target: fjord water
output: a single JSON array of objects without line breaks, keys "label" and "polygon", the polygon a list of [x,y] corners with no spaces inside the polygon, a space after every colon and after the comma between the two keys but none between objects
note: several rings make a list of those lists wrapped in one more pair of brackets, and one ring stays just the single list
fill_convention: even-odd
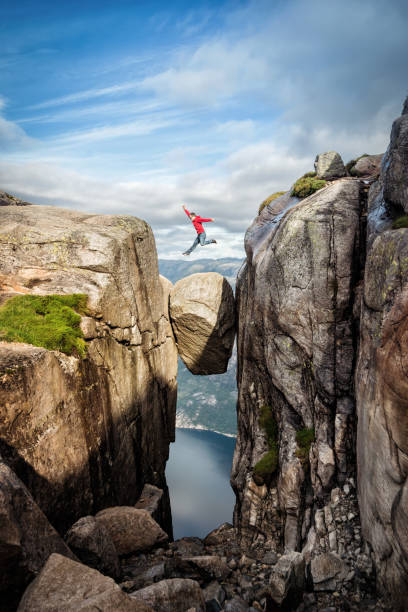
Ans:
[{"label": "fjord water", "polygon": [[229,481],[235,442],[235,438],[221,435],[211,431],[177,428],[176,433],[176,442],[170,446],[170,455],[166,470],[166,477],[170,493],[173,522],[174,539],[189,536],[203,537],[210,531],[223,522],[232,522],[232,517],[235,498]]}]

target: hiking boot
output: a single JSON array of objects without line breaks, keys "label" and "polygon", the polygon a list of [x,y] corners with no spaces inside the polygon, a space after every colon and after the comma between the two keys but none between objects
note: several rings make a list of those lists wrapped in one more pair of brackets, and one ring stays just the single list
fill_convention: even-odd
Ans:
[{"label": "hiking boot", "polygon": [[218,242],[214,239],[213,238],[212,243],[216,244]]},{"label": "hiking boot", "polygon": [[187,256],[191,254],[188,252],[183,252],[182,255],[183,255]]}]

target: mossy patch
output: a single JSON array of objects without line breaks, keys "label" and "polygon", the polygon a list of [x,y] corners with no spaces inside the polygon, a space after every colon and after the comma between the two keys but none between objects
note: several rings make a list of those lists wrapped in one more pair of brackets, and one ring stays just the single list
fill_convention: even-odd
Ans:
[{"label": "mossy patch", "polygon": [[316,178],[316,172],[308,172],[296,181],[292,189],[291,196],[293,196],[301,198],[305,198],[309,196],[322,188],[327,184],[325,180]]},{"label": "mossy patch", "polygon": [[269,480],[276,470],[278,466],[278,457],[279,453],[278,444],[278,427],[270,406],[262,406],[260,409],[260,414],[259,421],[261,426],[264,430],[266,435],[269,450],[257,463],[254,467],[254,475],[264,481]]},{"label": "mossy patch", "polygon": [[305,428],[296,432],[296,441],[298,447],[296,451],[296,455],[300,460],[304,464],[308,462],[309,458],[309,453],[311,445],[315,439],[315,430],[312,428]]},{"label": "mossy patch", "polygon": [[263,209],[273,201],[287,192],[283,191],[279,191],[274,193],[264,200],[259,207],[258,214],[260,214]]},{"label": "mossy patch", "polygon": [[408,228],[408,215],[403,215],[394,220],[393,224],[392,225],[392,229],[397,229]]},{"label": "mossy patch", "polygon": [[22,342],[43,347],[50,350],[58,350],[68,355],[75,354],[84,357],[86,353],[86,344],[80,326],[80,313],[86,313],[87,296],[83,294],[71,294],[69,295],[48,295],[44,296],[28,295],[17,296],[8,300],[0,308],[0,340],[11,342]]}]

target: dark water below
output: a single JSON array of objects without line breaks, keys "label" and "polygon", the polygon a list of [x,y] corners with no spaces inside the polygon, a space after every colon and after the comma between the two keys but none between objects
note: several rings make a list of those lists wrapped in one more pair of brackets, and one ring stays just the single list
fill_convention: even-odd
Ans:
[{"label": "dark water below", "polygon": [[209,431],[177,428],[176,433],[176,442],[170,446],[170,456],[166,470],[166,476],[170,494],[173,521],[174,539],[189,536],[203,537],[210,531],[223,522],[232,522],[232,517],[235,498],[229,482],[233,455],[235,444],[235,438],[225,436]]}]

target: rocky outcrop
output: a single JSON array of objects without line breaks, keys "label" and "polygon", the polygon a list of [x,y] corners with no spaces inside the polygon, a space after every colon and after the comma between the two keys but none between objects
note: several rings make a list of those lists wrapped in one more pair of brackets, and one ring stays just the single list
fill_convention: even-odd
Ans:
[{"label": "rocky outcrop", "polygon": [[[314,505],[323,501],[337,482],[343,483],[354,469],[352,430],[354,415],[353,387],[354,331],[353,306],[359,274],[354,258],[360,246],[360,216],[363,200],[358,181],[345,179],[336,182],[300,202],[289,196],[276,224],[269,211],[262,212],[248,231],[246,238],[247,263],[238,280],[238,426],[239,430],[232,472],[232,483],[237,495],[235,522],[246,542],[265,541],[275,550],[298,550],[311,525]],[[270,479],[254,479],[254,467],[270,450],[270,442],[262,424],[261,414],[266,411],[279,428],[274,442],[278,468],[271,471]],[[302,447],[301,436],[306,432],[310,437],[308,444]]]},{"label": "rocky outcrop", "polygon": [[399,211],[403,211],[408,214],[408,174],[407,170],[408,164],[408,114],[406,111],[406,105],[404,105],[403,115],[395,120],[392,127],[390,143],[384,160],[383,169],[384,193],[384,198],[388,205],[394,207]]},{"label": "rocky outcrop", "polygon": [[358,431],[357,442],[359,503],[364,536],[372,546],[380,583],[393,597],[395,609],[405,609],[408,595],[408,484],[408,328],[407,324],[408,304],[408,229],[391,230],[389,218],[397,211],[408,211],[408,173],[407,156],[408,115],[404,114],[393,125],[390,145],[384,159],[380,181],[370,189],[367,261],[362,302],[360,347],[356,380],[356,389],[358,413]]},{"label": "rocky outcrop", "polygon": [[28,587],[18,607],[18,612],[59,612],[63,610],[69,612],[97,610],[105,612],[152,612],[152,608],[128,596],[120,588],[112,579],[104,576],[95,570],[57,554],[52,554],[39,575]]},{"label": "rocky outcrop", "polygon": [[0,206],[26,206],[31,205],[30,203],[20,199],[3,191],[0,191]]},{"label": "rocky outcrop", "polygon": [[58,553],[75,560],[75,557],[41,511],[24,485],[0,458],[0,606],[2,610],[14,610],[24,589],[41,569],[51,553]]},{"label": "rocky outcrop", "polygon": [[318,178],[323,179],[330,180],[343,177],[346,175],[346,170],[341,156],[336,151],[330,151],[328,152],[317,155],[314,165]]},{"label": "rocky outcrop", "polygon": [[[88,315],[82,317],[81,325],[87,342],[87,355],[85,359],[23,344],[0,343],[0,444],[4,457],[26,484],[39,505],[57,528],[63,532],[79,518],[108,506],[135,504],[146,482],[161,488],[167,493],[164,471],[170,441],[174,440],[177,353],[167,313],[168,296],[159,279],[155,246],[151,229],[144,221],[131,217],[93,215],[45,206],[6,206],[2,211],[0,234],[0,299],[17,294],[85,293],[88,297]],[[168,511],[166,529],[172,529]]]},{"label": "rocky outcrop", "polygon": [[192,373],[206,375],[226,372],[234,341],[235,331],[235,316],[234,299],[232,289],[226,279],[217,273],[201,273],[192,275],[182,279],[175,284],[170,294],[170,315],[180,357]]},{"label": "rocky outcrop", "polygon": [[[321,593],[341,593],[360,606],[362,590],[374,591],[374,577],[393,610],[404,610],[408,594],[408,487],[408,447],[406,442],[408,427],[408,325],[408,228],[393,229],[393,220],[408,210],[408,165],[406,157],[407,101],[404,106],[405,113],[393,125],[390,146],[382,161],[381,174],[377,181],[366,157],[360,160],[362,177],[341,178],[300,202],[286,194],[263,210],[246,233],[247,263],[239,275],[237,289],[238,323],[238,436],[231,479],[237,498],[234,519],[241,543],[253,557],[264,548],[286,556],[292,551],[302,552],[314,592],[312,598],[303,597],[305,606],[323,602]],[[290,571],[276,572],[270,595],[277,604],[290,581]],[[356,493],[356,474],[358,478],[358,504]]]}]

